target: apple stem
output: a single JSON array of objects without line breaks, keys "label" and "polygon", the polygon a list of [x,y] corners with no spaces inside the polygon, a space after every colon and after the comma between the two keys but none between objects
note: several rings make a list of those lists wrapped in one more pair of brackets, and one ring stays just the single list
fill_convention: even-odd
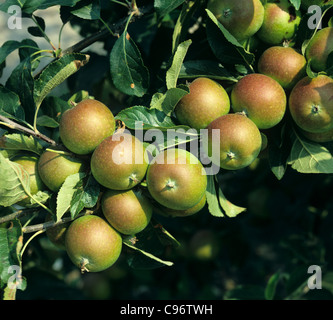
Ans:
[{"label": "apple stem", "polygon": [[166,185],[168,188],[175,188],[175,182],[173,181],[168,181]]},{"label": "apple stem", "polygon": [[234,153],[230,151],[227,153],[227,157],[230,159],[234,159],[235,157],[235,153]]},{"label": "apple stem", "polygon": [[89,272],[89,271],[86,266],[89,264],[89,260],[87,258],[83,258],[82,261],[79,266],[82,274],[84,274],[84,272]]},{"label": "apple stem", "polygon": [[313,105],[311,109],[311,112],[314,114],[318,114],[319,113],[319,109],[320,109],[318,105]]},{"label": "apple stem", "polygon": [[140,181],[138,180],[136,174],[132,173],[129,178],[132,182],[137,183]]}]

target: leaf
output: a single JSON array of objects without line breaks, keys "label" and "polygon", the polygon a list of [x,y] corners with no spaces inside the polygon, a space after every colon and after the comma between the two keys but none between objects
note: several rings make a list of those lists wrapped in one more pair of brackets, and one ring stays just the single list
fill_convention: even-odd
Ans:
[{"label": "leaf", "polygon": [[152,100],[151,107],[153,109],[157,109],[164,112],[166,115],[170,116],[180,99],[189,93],[189,89],[186,85],[178,88],[171,88],[167,90],[165,94],[160,94],[154,95]]},{"label": "leaf", "polygon": [[217,217],[223,217],[225,216],[220,206],[219,199],[218,199],[216,187],[215,182],[215,177],[211,175],[207,175],[207,182],[206,197],[207,199],[208,209],[211,215]]},{"label": "leaf", "polygon": [[220,187],[219,190],[219,202],[225,213],[228,217],[235,217],[239,214],[247,210],[246,209],[246,208],[238,206],[232,203],[228,200],[227,200],[222,191]]},{"label": "leaf", "polygon": [[24,120],[25,116],[24,111],[21,105],[19,97],[17,94],[1,86],[0,87],[0,114],[6,117],[14,120],[18,119],[19,120]]},{"label": "leaf", "polygon": [[[20,48],[26,47],[28,44],[27,45],[28,40],[29,42],[32,40],[28,39],[25,39],[21,42],[14,40],[9,40],[5,42],[4,42],[0,48],[0,77],[2,74],[2,69],[4,68],[6,59],[9,54],[16,50]],[[35,50],[39,50],[37,44]]]},{"label": "leaf", "polygon": [[227,30],[216,18],[214,14],[207,9],[206,10],[207,14],[210,19],[207,20],[207,38],[212,50],[217,58],[223,63],[235,65],[236,64],[242,64],[244,63],[249,66],[254,63],[255,56],[251,53],[245,50],[245,49]]},{"label": "leaf", "polygon": [[83,180],[80,180],[79,184],[77,185],[77,189],[73,195],[71,202],[70,209],[71,217],[74,218],[85,208],[91,208],[95,206],[97,202],[100,191],[100,185],[96,181],[92,175],[89,175],[87,180],[84,185]]},{"label": "leaf", "polygon": [[281,126],[277,126],[271,130],[268,142],[268,152],[269,162],[271,170],[278,180],[282,179],[287,169],[288,164],[287,162],[289,157],[293,142],[291,141],[289,132],[290,132],[294,129],[287,123]]},{"label": "leaf", "polygon": [[27,0],[7,0],[5,1],[3,2],[5,3],[1,3],[0,6],[0,11],[2,11],[6,13],[8,13],[8,10],[10,6],[15,5],[21,7],[22,7]]},{"label": "leaf", "polygon": [[148,269],[165,266],[172,266],[173,262],[161,260],[158,256],[164,252],[165,246],[172,245],[170,246],[178,245],[178,242],[159,224],[155,222],[151,222],[144,230],[139,233],[135,235],[129,236],[124,237],[123,242],[125,245],[133,250],[129,256],[128,261],[131,267],[136,268],[143,268]]},{"label": "leaf", "polygon": [[81,180],[85,177],[85,173],[76,173],[67,177],[60,189],[57,196],[57,200],[56,213],[57,221],[59,221],[63,216],[70,208],[71,203],[74,195],[78,188],[77,186]]},{"label": "leaf", "polygon": [[40,155],[43,151],[43,147],[35,138],[31,136],[27,136],[23,134],[9,134],[4,136],[0,137],[0,148],[2,148],[8,150],[23,150],[35,153],[35,154]]},{"label": "leaf", "polygon": [[[23,11],[30,14],[39,9],[40,10],[46,9],[52,6],[58,5],[63,6],[68,6],[72,7],[73,6],[81,0],[33,0],[25,1],[27,0],[23,1],[24,5],[23,6]],[[22,0],[19,1],[22,2]]]},{"label": "leaf", "polygon": [[167,129],[184,127],[189,128],[185,126],[178,126],[172,121],[171,117],[168,116],[163,112],[156,109],[149,109],[143,106],[135,106],[133,107],[127,108],[119,112],[115,118],[116,120],[120,120],[124,122],[126,126],[130,129],[137,129],[146,130],[155,128],[163,131]]},{"label": "leaf", "polygon": [[32,68],[31,64],[30,57],[27,57],[16,67],[8,79],[6,83],[6,87],[10,90],[16,93],[19,97],[23,108],[25,113],[26,121],[32,123],[35,111],[35,104],[33,95],[34,87],[34,80],[32,76]]},{"label": "leaf", "polygon": [[168,70],[166,74],[166,81],[167,89],[176,88],[179,74],[184,60],[190,45],[191,45],[192,41],[190,40],[186,40],[188,41],[183,42],[178,46],[176,51],[173,57],[172,65],[171,66]]},{"label": "leaf", "polygon": [[[26,280],[21,276],[22,264],[20,253],[23,244],[23,240],[22,227],[18,219],[13,219],[8,226],[1,226],[0,229],[0,288],[7,285],[4,291],[4,300],[15,300],[16,290],[17,289],[25,290],[26,286]],[[14,280],[18,280],[18,282],[14,282]]]},{"label": "leaf", "polygon": [[110,58],[110,69],[113,82],[117,89],[126,94],[141,97],[147,92],[149,85],[149,74],[148,70],[145,66],[140,53],[135,43],[125,30],[122,35],[118,38],[111,51]]},{"label": "leaf", "polygon": [[56,87],[77,71],[89,61],[89,56],[84,54],[72,53],[74,54],[68,54],[53,62],[48,65],[35,82],[34,92],[34,96],[35,102],[37,107],[39,107],[46,96]]},{"label": "leaf", "polygon": [[182,4],[185,0],[155,0],[154,3],[154,7],[156,11],[159,15],[163,17],[164,16],[172,11]]},{"label": "leaf", "polygon": [[187,79],[191,78],[206,77],[217,80],[226,80],[234,83],[238,81],[236,75],[231,74],[229,70],[228,70],[220,63],[215,61],[209,60],[193,60],[184,62],[182,66],[179,74],[179,78],[187,78]]},{"label": "leaf", "polygon": [[0,205],[6,207],[10,206],[18,202],[26,197],[30,191],[30,177],[28,173],[24,170],[22,166],[13,162],[6,158],[0,153]]},{"label": "leaf", "polygon": [[290,3],[294,6],[296,10],[299,10],[300,9],[301,1],[302,0],[290,0]]},{"label": "leaf", "polygon": [[80,18],[88,20],[95,20],[100,18],[100,13],[101,9],[100,2],[99,0],[92,0],[94,1],[87,0],[89,1],[85,0],[84,1],[80,1],[71,11],[72,14]]},{"label": "leaf", "polygon": [[44,37],[44,33],[43,33],[45,30],[45,23],[44,19],[33,15],[37,22],[39,26],[28,27],[28,29],[27,29],[30,34],[36,37]]},{"label": "leaf", "polygon": [[275,273],[269,278],[264,294],[265,294],[265,299],[268,300],[273,300],[276,292],[276,288],[279,281],[281,277],[281,273],[279,272]]},{"label": "leaf", "polygon": [[189,27],[192,22],[193,16],[197,9],[205,3],[205,0],[198,0],[196,1],[186,1],[183,6],[181,12],[178,17],[174,30],[172,40],[172,52],[174,53],[180,42],[182,42],[186,36],[187,36]]},{"label": "leaf", "polygon": [[56,128],[60,125],[59,124],[57,121],[50,117],[46,115],[42,115],[37,118],[37,125],[39,126],[43,126],[52,128]]},{"label": "leaf", "polygon": [[293,134],[294,141],[288,161],[288,162],[292,167],[294,169],[301,173],[333,173],[333,159],[332,155],[326,147],[320,144],[306,140],[301,138],[294,129]]}]

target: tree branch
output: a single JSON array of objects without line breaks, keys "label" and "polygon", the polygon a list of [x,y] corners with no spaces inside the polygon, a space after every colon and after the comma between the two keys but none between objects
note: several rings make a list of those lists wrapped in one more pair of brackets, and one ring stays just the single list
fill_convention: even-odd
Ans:
[{"label": "tree branch", "polygon": [[70,217],[66,217],[59,220],[60,221],[55,221],[51,220],[46,222],[34,225],[23,227],[22,230],[23,233],[31,233],[43,230],[46,230],[52,227],[53,227],[66,223],[70,222],[77,218],[81,216],[92,214],[93,214],[94,211],[90,210],[85,210],[85,211],[78,215],[74,218]]},{"label": "tree branch", "polygon": [[3,124],[12,129],[21,131],[27,134],[31,135],[48,143],[53,146],[57,146],[59,144],[52,139],[39,132],[36,132],[33,130],[23,126],[15,122],[4,116],[0,115],[0,121],[4,122],[3,123]]},{"label": "tree branch", "polygon": [[[105,38],[108,36],[112,35],[109,30],[105,27],[96,33],[80,41],[67,49],[63,50],[62,54],[67,54],[77,52],[79,52],[92,44]],[[137,8],[133,8],[134,12],[135,12],[134,17],[131,21],[132,24],[136,19],[141,17],[153,11],[153,5],[148,5],[139,9]],[[127,22],[128,16],[111,25],[110,28],[113,34],[119,35],[122,31]]]},{"label": "tree branch", "polygon": [[5,223],[14,219],[19,218],[31,213],[35,212],[39,210],[38,208],[33,208],[29,209],[25,209],[19,210],[17,211],[2,217],[0,217],[0,224]]}]

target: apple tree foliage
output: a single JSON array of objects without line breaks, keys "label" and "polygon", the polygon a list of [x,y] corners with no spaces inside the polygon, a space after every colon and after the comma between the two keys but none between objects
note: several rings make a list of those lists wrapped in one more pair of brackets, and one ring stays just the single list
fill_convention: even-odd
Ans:
[{"label": "apple tree foliage", "polygon": [[[10,0],[0,5],[0,10],[7,13],[10,6],[15,5],[20,7],[23,17],[34,22],[35,26],[28,29],[31,37],[20,41],[8,39],[0,48],[0,73],[5,68],[7,56],[13,52],[18,52],[19,61],[6,82],[0,86],[0,291],[3,299],[14,299],[18,289],[24,291],[29,284],[29,278],[25,277],[25,258],[30,242],[54,222],[45,223],[42,217],[49,213],[54,216],[56,222],[69,221],[86,212],[97,210],[99,205],[100,186],[90,174],[79,173],[68,177],[57,193],[41,192],[31,198],[31,204],[23,209],[15,205],[29,193],[29,174],[9,159],[25,151],[40,156],[44,149],[59,142],[58,126],[61,114],[75,103],[89,96],[93,96],[109,105],[115,115],[118,124],[143,135],[147,130],[156,129],[164,133],[164,140],[158,146],[161,150],[200,139],[200,133],[185,134],[189,128],[178,123],[173,111],[178,101],[189,92],[185,82],[203,76],[219,81],[228,89],[245,75],[256,71],[256,64],[260,49],[239,43],[217,20],[206,7],[206,0],[144,0],[140,1],[70,0],[55,1],[45,0]],[[236,220],[248,214],[245,202],[231,199],[226,195],[228,188],[240,188],[232,180],[242,182],[252,169],[260,176],[262,161],[269,168],[271,181],[283,181],[292,171],[304,177],[303,183],[311,185],[312,176],[319,176],[323,181],[330,178],[333,173],[333,143],[312,143],[295,130],[295,126],[287,115],[280,124],[272,129],[266,154],[258,160],[260,164],[233,174],[221,170],[216,174],[208,177],[206,214],[212,220]],[[179,247],[180,243],[155,215],[149,226],[135,237],[123,237],[128,264],[134,268],[145,268],[172,267],[174,263],[165,256],[165,247]],[[47,21],[37,15],[36,11],[46,9],[58,5],[61,20],[64,25],[70,24],[84,38],[66,49],[53,44],[46,33]],[[274,299],[277,285],[286,282],[286,296],[297,295],[304,286],[306,273],[301,277],[279,270],[270,277],[265,288],[257,288],[256,293],[265,299]],[[307,43],[319,29],[310,30],[306,24],[312,14],[302,11],[302,21],[292,44],[304,53]],[[228,291],[226,298],[248,298],[251,294],[251,288]],[[332,25],[330,5],[326,5],[322,8],[322,23]],[[97,41],[102,42],[105,55],[89,51],[89,46]],[[66,82],[69,90],[55,96],[53,89]],[[183,130],[176,140],[167,135],[168,129]],[[45,38],[45,46],[39,47],[34,40],[37,36]],[[333,77],[333,59],[329,59],[330,65],[325,73]],[[302,0],[291,0],[291,4],[299,11]],[[308,64],[307,75],[313,78],[317,75]],[[333,293],[332,282],[325,281],[327,290]],[[302,245],[294,239],[294,251]],[[187,223],[184,219],[177,222],[185,227]],[[324,266],[325,260],[318,258],[318,262]]]}]

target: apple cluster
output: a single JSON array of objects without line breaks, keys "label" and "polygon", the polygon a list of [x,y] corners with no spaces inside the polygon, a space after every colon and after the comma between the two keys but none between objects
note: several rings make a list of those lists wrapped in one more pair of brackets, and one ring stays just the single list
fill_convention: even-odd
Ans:
[{"label": "apple cluster", "polygon": [[[121,254],[123,237],[137,234],[146,228],[155,212],[172,217],[185,217],[199,212],[206,205],[207,174],[204,166],[197,156],[185,149],[177,148],[166,149],[153,156],[147,149],[144,143],[129,131],[117,127],[114,115],[106,105],[94,99],[86,99],[64,112],[60,118],[59,135],[65,149],[47,148],[39,158],[25,156],[14,159],[30,174],[31,194],[47,189],[57,193],[68,176],[81,172],[89,172],[102,188],[99,214],[84,215],[65,225],[59,225],[47,230],[50,240],[65,249],[74,264],[84,271],[97,272],[107,269],[115,263]],[[180,99],[174,109],[173,115],[178,123],[197,130],[207,141],[202,147],[214,165],[225,170],[239,170],[250,165],[265,147],[267,138],[265,132],[279,124],[288,112],[300,131],[309,139],[319,142],[333,141],[333,79],[319,72],[325,70],[329,55],[333,50],[333,27],[328,27],[318,31],[308,44],[304,56],[295,48],[283,45],[294,36],[300,21],[300,14],[287,0],[267,1],[264,6],[260,0],[209,0],[207,7],[227,30],[242,44],[254,35],[269,46],[259,57],[256,66],[257,70],[242,77],[234,84],[227,87],[215,80],[205,77],[199,77],[188,83],[189,93]],[[311,78],[307,75],[306,70],[308,63],[318,75]],[[27,199],[19,203],[25,206]]]},{"label": "apple cluster", "polygon": [[[328,142],[333,140],[333,101],[332,97],[333,79],[324,73],[328,65],[329,57],[333,50],[333,27],[328,26],[317,31],[303,47],[303,55],[298,48],[293,47],[293,40],[301,21],[301,11],[296,9],[288,0],[268,1],[264,4],[259,0],[242,0],[238,1],[226,0],[209,0],[207,7],[216,17],[219,21],[241,44],[259,41],[265,44],[268,48],[262,53],[257,62],[257,73],[245,76],[233,87],[231,95],[231,103],[233,112],[242,112],[257,125],[258,129],[269,129],[281,121],[286,111],[290,113],[291,117],[299,130],[305,137],[314,142]],[[321,6],[330,1],[316,0],[318,1],[302,1],[301,5],[303,10],[307,10],[310,5]],[[307,76],[307,70],[309,66],[314,76]]]}]

